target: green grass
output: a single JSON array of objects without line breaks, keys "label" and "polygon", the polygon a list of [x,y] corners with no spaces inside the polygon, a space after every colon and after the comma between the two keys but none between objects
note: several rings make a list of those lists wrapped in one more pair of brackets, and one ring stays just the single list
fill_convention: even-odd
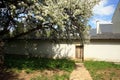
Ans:
[{"label": "green grass", "polygon": [[118,70],[120,70],[120,65],[112,63],[113,62],[96,61],[85,61],[84,64],[85,66],[89,71],[93,79],[94,80],[106,80],[104,79],[111,80],[115,80],[112,78],[118,79],[116,80],[120,79],[115,77],[120,74]]},{"label": "green grass", "polygon": [[52,77],[48,77],[41,75],[43,76],[37,76],[30,79],[32,80],[69,80],[69,74],[64,74],[60,76],[56,74],[57,75],[50,76]]},{"label": "green grass", "polygon": [[33,57],[29,58],[27,56],[13,55],[5,55],[5,64],[8,68],[21,70],[24,69],[25,69],[27,73],[33,72],[31,71],[34,70],[38,70],[53,69],[58,69],[68,71],[72,71],[73,70],[75,66],[75,62],[71,60],[67,59],[55,59],[41,58],[37,58]]},{"label": "green grass", "polygon": [[116,64],[112,63],[114,62],[110,62],[98,61],[86,61],[84,62],[86,67],[89,69],[91,69],[91,68],[95,70],[100,69],[113,68],[115,68],[120,69],[120,65]]}]

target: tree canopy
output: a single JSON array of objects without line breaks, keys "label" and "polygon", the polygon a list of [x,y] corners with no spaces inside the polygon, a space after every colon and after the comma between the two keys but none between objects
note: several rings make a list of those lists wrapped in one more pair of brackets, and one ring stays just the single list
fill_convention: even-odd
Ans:
[{"label": "tree canopy", "polygon": [[[24,35],[31,33],[37,36],[42,38],[57,39],[65,39],[63,38],[69,39],[74,38],[78,38],[82,41],[84,41],[88,28],[88,24],[87,23],[89,19],[92,15],[92,8],[100,1],[98,0],[1,0],[0,3],[0,38],[3,39],[10,39],[17,38]],[[11,34],[13,35],[10,35]]]}]

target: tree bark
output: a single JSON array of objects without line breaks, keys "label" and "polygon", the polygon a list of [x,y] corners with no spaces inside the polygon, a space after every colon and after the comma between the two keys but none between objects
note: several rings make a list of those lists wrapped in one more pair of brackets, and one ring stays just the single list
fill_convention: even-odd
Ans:
[{"label": "tree bark", "polygon": [[0,42],[0,68],[4,63],[4,43],[1,39]]}]

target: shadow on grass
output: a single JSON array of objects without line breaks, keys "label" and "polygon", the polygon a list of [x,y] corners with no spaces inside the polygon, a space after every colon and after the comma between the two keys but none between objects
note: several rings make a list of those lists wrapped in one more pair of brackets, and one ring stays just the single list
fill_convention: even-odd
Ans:
[{"label": "shadow on grass", "polygon": [[75,66],[75,62],[71,60],[67,59],[55,59],[45,58],[31,57],[16,55],[5,55],[5,64],[7,67],[8,68],[15,68],[19,70],[26,69],[34,70],[38,70],[53,69],[58,69],[68,71],[72,71],[73,70]]},{"label": "shadow on grass", "polygon": [[[10,71],[4,66],[0,66],[0,80],[18,80],[18,77],[19,75],[12,71]],[[23,80],[25,79],[20,79]]]},{"label": "shadow on grass", "polygon": [[19,79],[19,73],[17,73],[13,70],[15,69],[16,71],[20,71],[24,70],[28,73],[34,70],[63,70],[71,72],[75,67],[75,62],[71,60],[67,59],[55,59],[45,58],[31,57],[19,55],[5,55],[5,57],[4,66],[0,67],[0,80],[25,80],[23,79]]}]

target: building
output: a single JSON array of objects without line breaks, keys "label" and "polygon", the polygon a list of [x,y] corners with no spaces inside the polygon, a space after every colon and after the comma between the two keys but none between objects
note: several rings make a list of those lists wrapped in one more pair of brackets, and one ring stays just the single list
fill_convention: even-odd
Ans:
[{"label": "building", "polygon": [[110,61],[120,62],[120,2],[119,2],[117,7],[115,11],[113,16],[112,21],[111,23],[105,23],[97,22],[96,34],[93,35],[92,33],[91,38],[90,44],[85,44],[84,49],[84,58],[87,59],[99,60]]},{"label": "building", "polygon": [[12,54],[18,54],[32,56],[42,57],[55,58],[64,58],[81,59],[87,59],[98,60],[109,61],[120,62],[120,1],[117,7],[113,16],[112,21],[111,23],[105,23],[97,22],[97,28],[95,30],[91,30],[95,32],[90,32],[91,36],[90,43],[88,44],[84,44],[84,46],[81,45],[79,40],[77,40],[73,39],[71,43],[67,43],[65,40],[61,40],[59,43],[59,44],[46,39],[45,40],[35,39],[30,39],[24,40],[26,39],[20,39],[14,40],[10,42],[8,42],[5,49],[7,53]]}]

